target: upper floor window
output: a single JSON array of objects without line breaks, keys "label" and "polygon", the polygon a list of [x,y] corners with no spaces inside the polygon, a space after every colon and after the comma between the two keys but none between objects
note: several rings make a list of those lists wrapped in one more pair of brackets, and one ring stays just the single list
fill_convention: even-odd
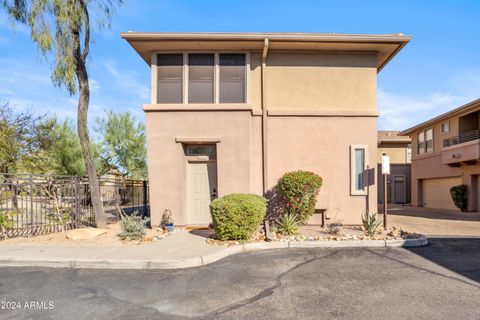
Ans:
[{"label": "upper floor window", "polygon": [[220,79],[219,88],[219,97],[220,103],[245,103],[245,76],[246,74],[245,69],[246,63],[244,54],[220,54],[220,66],[219,75]]},{"label": "upper floor window", "polygon": [[214,103],[214,54],[188,54],[188,99],[189,103]]},{"label": "upper floor window", "polygon": [[182,103],[183,99],[183,54],[162,54],[157,56],[157,99],[158,103]]},{"label": "upper floor window", "polygon": [[412,149],[411,144],[408,144],[406,151],[406,161],[407,163],[411,163],[412,157]]},{"label": "upper floor window", "polygon": [[246,83],[247,67],[246,54],[240,53],[191,53],[187,54],[157,54],[157,103],[204,103],[208,104],[219,103],[246,103]]},{"label": "upper floor window", "polygon": [[418,154],[431,153],[433,152],[433,129],[431,128],[426,130],[425,130],[417,134],[417,150]]},{"label": "upper floor window", "polygon": [[444,122],[445,123],[442,123],[441,127],[441,131],[444,135],[444,133],[448,133],[449,131],[449,122]]}]

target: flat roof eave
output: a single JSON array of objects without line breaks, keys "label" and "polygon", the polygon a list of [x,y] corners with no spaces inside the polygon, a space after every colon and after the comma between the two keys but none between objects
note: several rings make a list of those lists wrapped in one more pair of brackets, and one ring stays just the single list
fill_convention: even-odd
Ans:
[{"label": "flat roof eave", "polygon": [[[210,32],[203,33],[173,32],[136,32],[131,31],[122,33],[121,37],[127,41],[149,65],[151,52],[160,51],[169,44],[195,42],[207,43],[198,49],[208,50],[210,41],[212,49],[223,46],[228,47],[230,42],[240,44],[247,50],[261,50],[265,39],[269,40],[270,50],[296,50],[301,51],[306,50],[348,52],[364,52],[377,54],[377,68],[379,72],[412,38],[402,34],[350,34],[328,33],[237,33]],[[238,44],[235,48],[239,48]]]}]

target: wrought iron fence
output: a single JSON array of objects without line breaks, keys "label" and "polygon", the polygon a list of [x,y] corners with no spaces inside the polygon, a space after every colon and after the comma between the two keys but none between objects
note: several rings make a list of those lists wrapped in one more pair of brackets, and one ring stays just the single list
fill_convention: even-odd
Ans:
[{"label": "wrought iron fence", "polygon": [[[5,237],[29,236],[88,226],[95,224],[95,217],[91,201],[89,185],[87,178],[74,176],[61,176],[22,174],[0,174],[0,238]],[[119,219],[118,207],[127,214],[137,212],[144,217],[149,215],[149,206],[148,181],[119,178],[99,178],[101,197],[107,217],[108,223]]]}]

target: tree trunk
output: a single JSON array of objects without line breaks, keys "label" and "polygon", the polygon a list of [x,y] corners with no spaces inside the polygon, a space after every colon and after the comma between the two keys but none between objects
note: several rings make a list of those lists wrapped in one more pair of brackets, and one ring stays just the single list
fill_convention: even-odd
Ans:
[{"label": "tree trunk", "polygon": [[91,147],[87,124],[87,120],[90,94],[89,89],[88,76],[85,64],[79,59],[81,61],[77,61],[77,73],[79,85],[78,122],[77,122],[78,132],[83,155],[89,180],[90,193],[92,205],[95,213],[95,219],[97,228],[106,228],[106,217],[100,195],[99,183],[95,166],[91,153]]}]

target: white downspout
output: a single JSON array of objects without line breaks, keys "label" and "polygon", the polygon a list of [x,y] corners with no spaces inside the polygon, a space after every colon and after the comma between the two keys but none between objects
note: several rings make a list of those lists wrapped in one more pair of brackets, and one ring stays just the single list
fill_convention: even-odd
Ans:
[{"label": "white downspout", "polygon": [[262,54],[261,75],[261,96],[262,118],[262,158],[263,180],[263,193],[266,194],[268,186],[267,171],[267,109],[265,93],[265,80],[266,82],[265,73],[267,57],[269,46],[269,39],[265,37],[264,41],[264,45]]}]

